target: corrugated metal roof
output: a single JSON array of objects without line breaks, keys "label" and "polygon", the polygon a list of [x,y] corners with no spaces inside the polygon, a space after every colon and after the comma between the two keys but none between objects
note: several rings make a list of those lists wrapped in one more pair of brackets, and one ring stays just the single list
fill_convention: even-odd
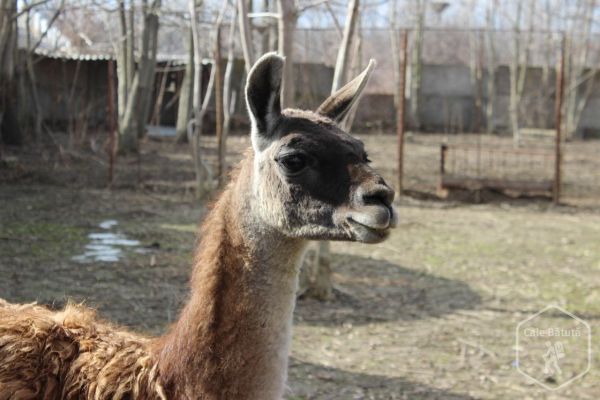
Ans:
[{"label": "corrugated metal roof", "polygon": [[42,56],[49,58],[55,59],[70,60],[93,61],[104,61],[114,59],[113,55],[105,53],[85,54],[77,53],[73,53],[65,51],[57,50],[52,51],[45,49],[37,48],[34,53],[37,55]]},{"label": "corrugated metal roof", "polygon": [[[43,56],[48,58],[66,60],[95,61],[115,60],[114,55],[109,53],[79,53],[62,50],[51,50],[39,48],[34,51],[35,55]],[[165,63],[169,61],[172,66],[187,65],[187,60],[180,55],[172,54],[157,54],[157,62]],[[206,64],[212,64],[212,59],[204,58],[201,63]]]}]

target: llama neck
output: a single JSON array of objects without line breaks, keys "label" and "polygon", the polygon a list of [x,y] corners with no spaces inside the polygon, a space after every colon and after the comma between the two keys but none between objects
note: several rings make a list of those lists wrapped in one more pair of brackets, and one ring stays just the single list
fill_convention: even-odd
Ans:
[{"label": "llama neck", "polygon": [[279,399],[282,395],[286,376],[292,317],[295,301],[299,259],[304,247],[303,241],[283,237],[252,218],[250,180],[242,178],[249,168],[242,168],[240,177],[225,191],[204,223],[201,241],[196,255],[191,284],[192,288],[190,299],[173,329],[163,340],[159,355],[160,374],[166,378],[166,386],[175,398],[195,398],[226,399]]}]

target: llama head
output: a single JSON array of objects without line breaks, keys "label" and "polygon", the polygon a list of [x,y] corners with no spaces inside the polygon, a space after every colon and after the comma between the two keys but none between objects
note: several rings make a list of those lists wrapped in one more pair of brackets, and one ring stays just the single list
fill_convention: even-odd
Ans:
[{"label": "llama head", "polygon": [[257,200],[256,212],[260,220],[289,237],[317,240],[345,240],[375,243],[384,240],[397,222],[397,213],[392,204],[394,192],[371,166],[362,142],[351,136],[338,125],[358,99],[367,82],[374,65],[373,60],[365,71],[322,103],[316,111],[282,110],[280,100],[284,59],[271,52],[258,60],[249,73],[246,89],[246,100],[252,124],[251,137],[254,153],[253,194]]}]

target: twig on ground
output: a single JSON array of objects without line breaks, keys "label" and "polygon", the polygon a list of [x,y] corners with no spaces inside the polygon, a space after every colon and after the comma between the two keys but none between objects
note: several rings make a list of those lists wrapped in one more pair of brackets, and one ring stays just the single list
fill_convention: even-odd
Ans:
[{"label": "twig on ground", "polygon": [[480,353],[487,355],[493,359],[497,359],[497,358],[496,354],[482,346],[482,345],[475,343],[459,338],[458,337],[457,341],[462,344],[476,349],[480,351]]}]

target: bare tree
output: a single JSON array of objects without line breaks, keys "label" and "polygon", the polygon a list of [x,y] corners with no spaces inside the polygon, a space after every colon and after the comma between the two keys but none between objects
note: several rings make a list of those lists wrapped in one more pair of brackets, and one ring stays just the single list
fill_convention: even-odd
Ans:
[{"label": "bare tree", "polygon": [[527,74],[527,67],[529,63],[530,45],[531,47],[536,0],[530,0],[529,19],[529,27],[525,37],[522,36],[521,28],[522,12],[523,2],[517,2],[513,36],[513,53],[510,68],[510,90],[509,111],[514,143],[515,146],[520,146],[521,142],[520,119],[520,106],[525,85],[525,81]]},{"label": "bare tree", "polygon": [[[143,0],[142,8],[143,12],[143,24],[141,35],[138,64],[129,89],[128,87],[127,99],[120,123],[119,131],[120,135],[119,146],[121,152],[134,152],[138,150],[138,139],[144,132],[149,113],[151,96],[153,85],[156,62],[159,22],[159,12],[161,5],[161,0],[155,0],[149,5],[147,0]],[[123,79],[120,74],[118,79]],[[125,69],[121,69],[122,74]]]},{"label": "bare tree", "polygon": [[158,91],[154,105],[151,117],[151,123],[154,125],[159,126],[161,122],[161,115],[163,111],[163,102],[165,94],[167,87],[167,83],[169,75],[173,68],[173,61],[167,61],[162,69],[162,75],[158,87]]},{"label": "bare tree", "polygon": [[229,134],[231,125],[231,117],[235,108],[236,93],[232,90],[232,83],[234,60],[236,23],[232,22],[236,20],[237,12],[237,8],[235,8],[229,33],[227,48],[227,61],[223,81],[223,120],[222,133],[218,144],[219,152],[218,156],[221,172],[219,176],[221,185],[223,185],[225,178],[225,172],[227,169],[226,159],[227,143],[227,138]]},{"label": "bare tree", "polygon": [[128,8],[125,0],[119,0],[119,5],[118,9],[119,15],[119,24],[121,36],[118,41],[116,54],[117,64],[118,86],[118,110],[119,124],[122,125],[122,121],[126,109],[127,103],[135,72],[134,47],[135,32],[134,25],[135,20],[133,0],[130,0]]},{"label": "bare tree", "polygon": [[181,84],[178,106],[176,128],[176,142],[181,143],[187,141],[187,126],[190,119],[192,107],[192,99],[194,83],[194,48],[193,44],[192,31],[190,26],[187,33],[188,41],[188,52],[187,63],[185,68],[183,80]]},{"label": "bare tree", "polygon": [[470,35],[469,45],[470,53],[469,61],[471,84],[475,92],[475,116],[472,128],[476,132],[480,132],[481,128],[481,122],[483,111],[483,56],[482,33],[473,31]]},{"label": "bare tree", "polygon": [[415,0],[416,14],[416,20],[412,53],[410,88],[410,107],[413,124],[416,129],[420,129],[421,125],[420,116],[422,73],[423,55],[423,41],[425,21],[426,11],[428,0]]},{"label": "bare tree", "polygon": [[279,13],[278,26],[278,50],[279,54],[286,57],[286,62],[284,66],[283,76],[282,97],[282,107],[289,107],[293,105],[295,92],[293,70],[294,56],[293,51],[294,45],[294,35],[297,23],[299,13],[294,0],[278,0]]},{"label": "bare tree", "polygon": [[[363,49],[362,30],[360,24],[360,19],[357,24],[358,25],[356,29],[354,29],[354,38],[352,41],[352,47],[353,47],[351,59],[351,63],[349,69],[349,76],[358,76],[362,70],[363,62]],[[352,107],[344,121],[344,129],[349,131],[352,127],[356,115],[357,107]]]},{"label": "bare tree", "polygon": [[594,0],[578,0],[575,8],[579,11],[570,30],[570,37],[565,48],[566,67],[566,79],[567,83],[565,103],[565,119],[564,123],[565,127],[566,137],[571,138],[576,134],[583,111],[592,92],[598,67],[588,67],[591,37],[591,32],[596,1]]},{"label": "bare tree", "polygon": [[[41,137],[44,115],[39,96],[34,57],[37,50],[64,9],[65,0],[61,0],[50,4],[43,10],[47,12],[52,10],[50,16],[46,21],[45,28],[34,37],[31,25],[31,16],[49,1],[33,1],[25,0],[20,2],[9,0],[0,0],[0,132],[4,143],[20,145],[24,142],[23,131],[21,127],[26,118],[19,106],[21,98],[28,97],[33,105],[33,130],[34,138],[37,144]],[[25,51],[19,52],[17,48],[19,35],[18,22],[19,17],[24,17],[25,27]],[[17,70],[22,71],[20,83],[16,82]]]},{"label": "bare tree", "polygon": [[28,8],[25,14],[26,16],[26,38],[27,54],[25,58],[25,62],[27,75],[31,96],[35,110],[34,111],[34,128],[33,128],[35,140],[38,144],[41,137],[42,124],[43,118],[43,111],[40,104],[34,67],[33,52],[33,45],[31,35],[31,9]]},{"label": "bare tree", "polygon": [[17,24],[17,0],[0,0],[0,132],[5,143],[10,144],[19,145],[23,143],[23,137],[17,120],[18,104],[17,85],[15,79],[15,71],[17,60],[17,39],[18,35]]},{"label": "bare tree", "polygon": [[246,73],[248,73],[253,64],[255,59],[252,45],[252,41],[249,17],[247,7],[245,0],[237,0],[238,8],[238,14],[240,31],[241,45],[244,58],[245,64]]},{"label": "bare tree", "polygon": [[222,154],[224,151],[223,147],[225,143],[223,141],[223,129],[222,125],[223,121],[223,86],[221,70],[221,23],[218,21],[215,31],[215,44],[214,49],[213,64],[215,79],[215,114],[216,128],[217,150],[218,154],[216,167],[218,183],[219,185],[223,184],[224,176],[223,159]]},{"label": "bare tree", "polygon": [[[399,60],[400,56],[400,45],[398,39],[398,27],[397,23],[398,13],[398,0],[391,0],[390,7],[391,7],[390,20],[390,41],[392,49],[391,50],[392,61],[394,78],[394,82],[399,82],[399,68],[396,67],[401,64]],[[399,85],[394,85],[394,103],[397,107],[399,101],[399,97],[404,94],[399,93]]]},{"label": "bare tree", "polygon": [[[265,18],[263,25],[260,26],[260,33],[261,39],[260,41],[261,53],[264,54],[273,50],[276,48],[276,43],[277,38],[276,25],[273,20]],[[271,13],[272,11],[273,0],[262,0],[262,7],[263,13]]]},{"label": "bare tree", "polygon": [[194,70],[192,104],[193,114],[193,119],[188,122],[188,139],[191,147],[196,179],[196,197],[203,198],[210,189],[210,185],[212,180],[212,172],[202,158],[201,139],[204,116],[205,116],[213,89],[215,74],[215,68],[211,68],[209,80],[205,91],[204,100],[201,96],[202,74],[202,59],[200,49],[200,35],[197,12],[198,4],[197,0],[189,0],[188,3],[191,20],[191,24],[193,43],[193,48]]},{"label": "bare tree", "polygon": [[[294,0],[277,0],[278,9],[278,13],[267,12],[257,13],[253,13],[251,17],[275,18],[277,21],[277,33],[278,53],[286,58],[286,62],[284,66],[281,99],[283,108],[293,106],[295,93],[295,80],[293,74],[295,58],[294,55],[294,37],[299,16],[305,11],[311,8],[327,3],[328,0],[319,0],[301,6]],[[248,14],[246,8],[242,6],[242,1],[238,0],[238,9],[240,13],[240,30],[247,73],[251,65],[249,61],[253,60],[251,47],[248,43],[252,43],[249,26]]]},{"label": "bare tree", "polygon": [[350,0],[348,3],[348,7],[346,23],[342,40],[337,56],[332,85],[331,93],[333,93],[339,89],[346,80],[346,75],[349,57],[352,46],[352,42],[359,13],[358,12],[360,4],[358,0]]},{"label": "bare tree", "polygon": [[496,89],[495,85],[497,61],[496,60],[495,35],[494,30],[495,16],[497,5],[497,0],[490,0],[486,9],[486,22],[487,28],[485,32],[485,40],[487,71],[487,100],[485,108],[486,120],[486,131],[491,134],[495,129],[495,106],[494,102],[496,94]]},{"label": "bare tree", "polygon": [[[215,65],[221,61],[214,58],[210,71],[210,77],[204,92],[204,99],[201,95],[202,75],[201,42],[198,20],[198,14],[199,0],[188,0],[188,6],[191,18],[191,23],[194,55],[193,104],[193,118],[188,125],[188,139],[191,146],[196,178],[196,194],[198,198],[203,198],[212,188],[212,171],[204,161],[202,157],[201,142],[201,137],[203,129],[203,121],[211,99],[219,66]],[[219,13],[214,27],[215,49],[219,49],[220,31],[222,23],[228,4],[227,0],[223,0],[223,4]]]},{"label": "bare tree", "polygon": [[[547,100],[549,100],[554,92],[555,88],[551,83],[551,69],[556,49],[555,48],[555,42],[556,38],[552,34],[548,34],[544,41],[543,49],[544,57],[544,61],[542,67],[541,85],[539,85],[539,98],[541,101],[536,102],[535,113],[538,118],[536,125],[543,128],[549,128],[550,122],[548,116],[548,111]],[[543,17],[545,24],[544,28],[547,32],[551,32],[554,26],[553,23],[553,14],[551,0],[545,0],[544,11]]]}]

